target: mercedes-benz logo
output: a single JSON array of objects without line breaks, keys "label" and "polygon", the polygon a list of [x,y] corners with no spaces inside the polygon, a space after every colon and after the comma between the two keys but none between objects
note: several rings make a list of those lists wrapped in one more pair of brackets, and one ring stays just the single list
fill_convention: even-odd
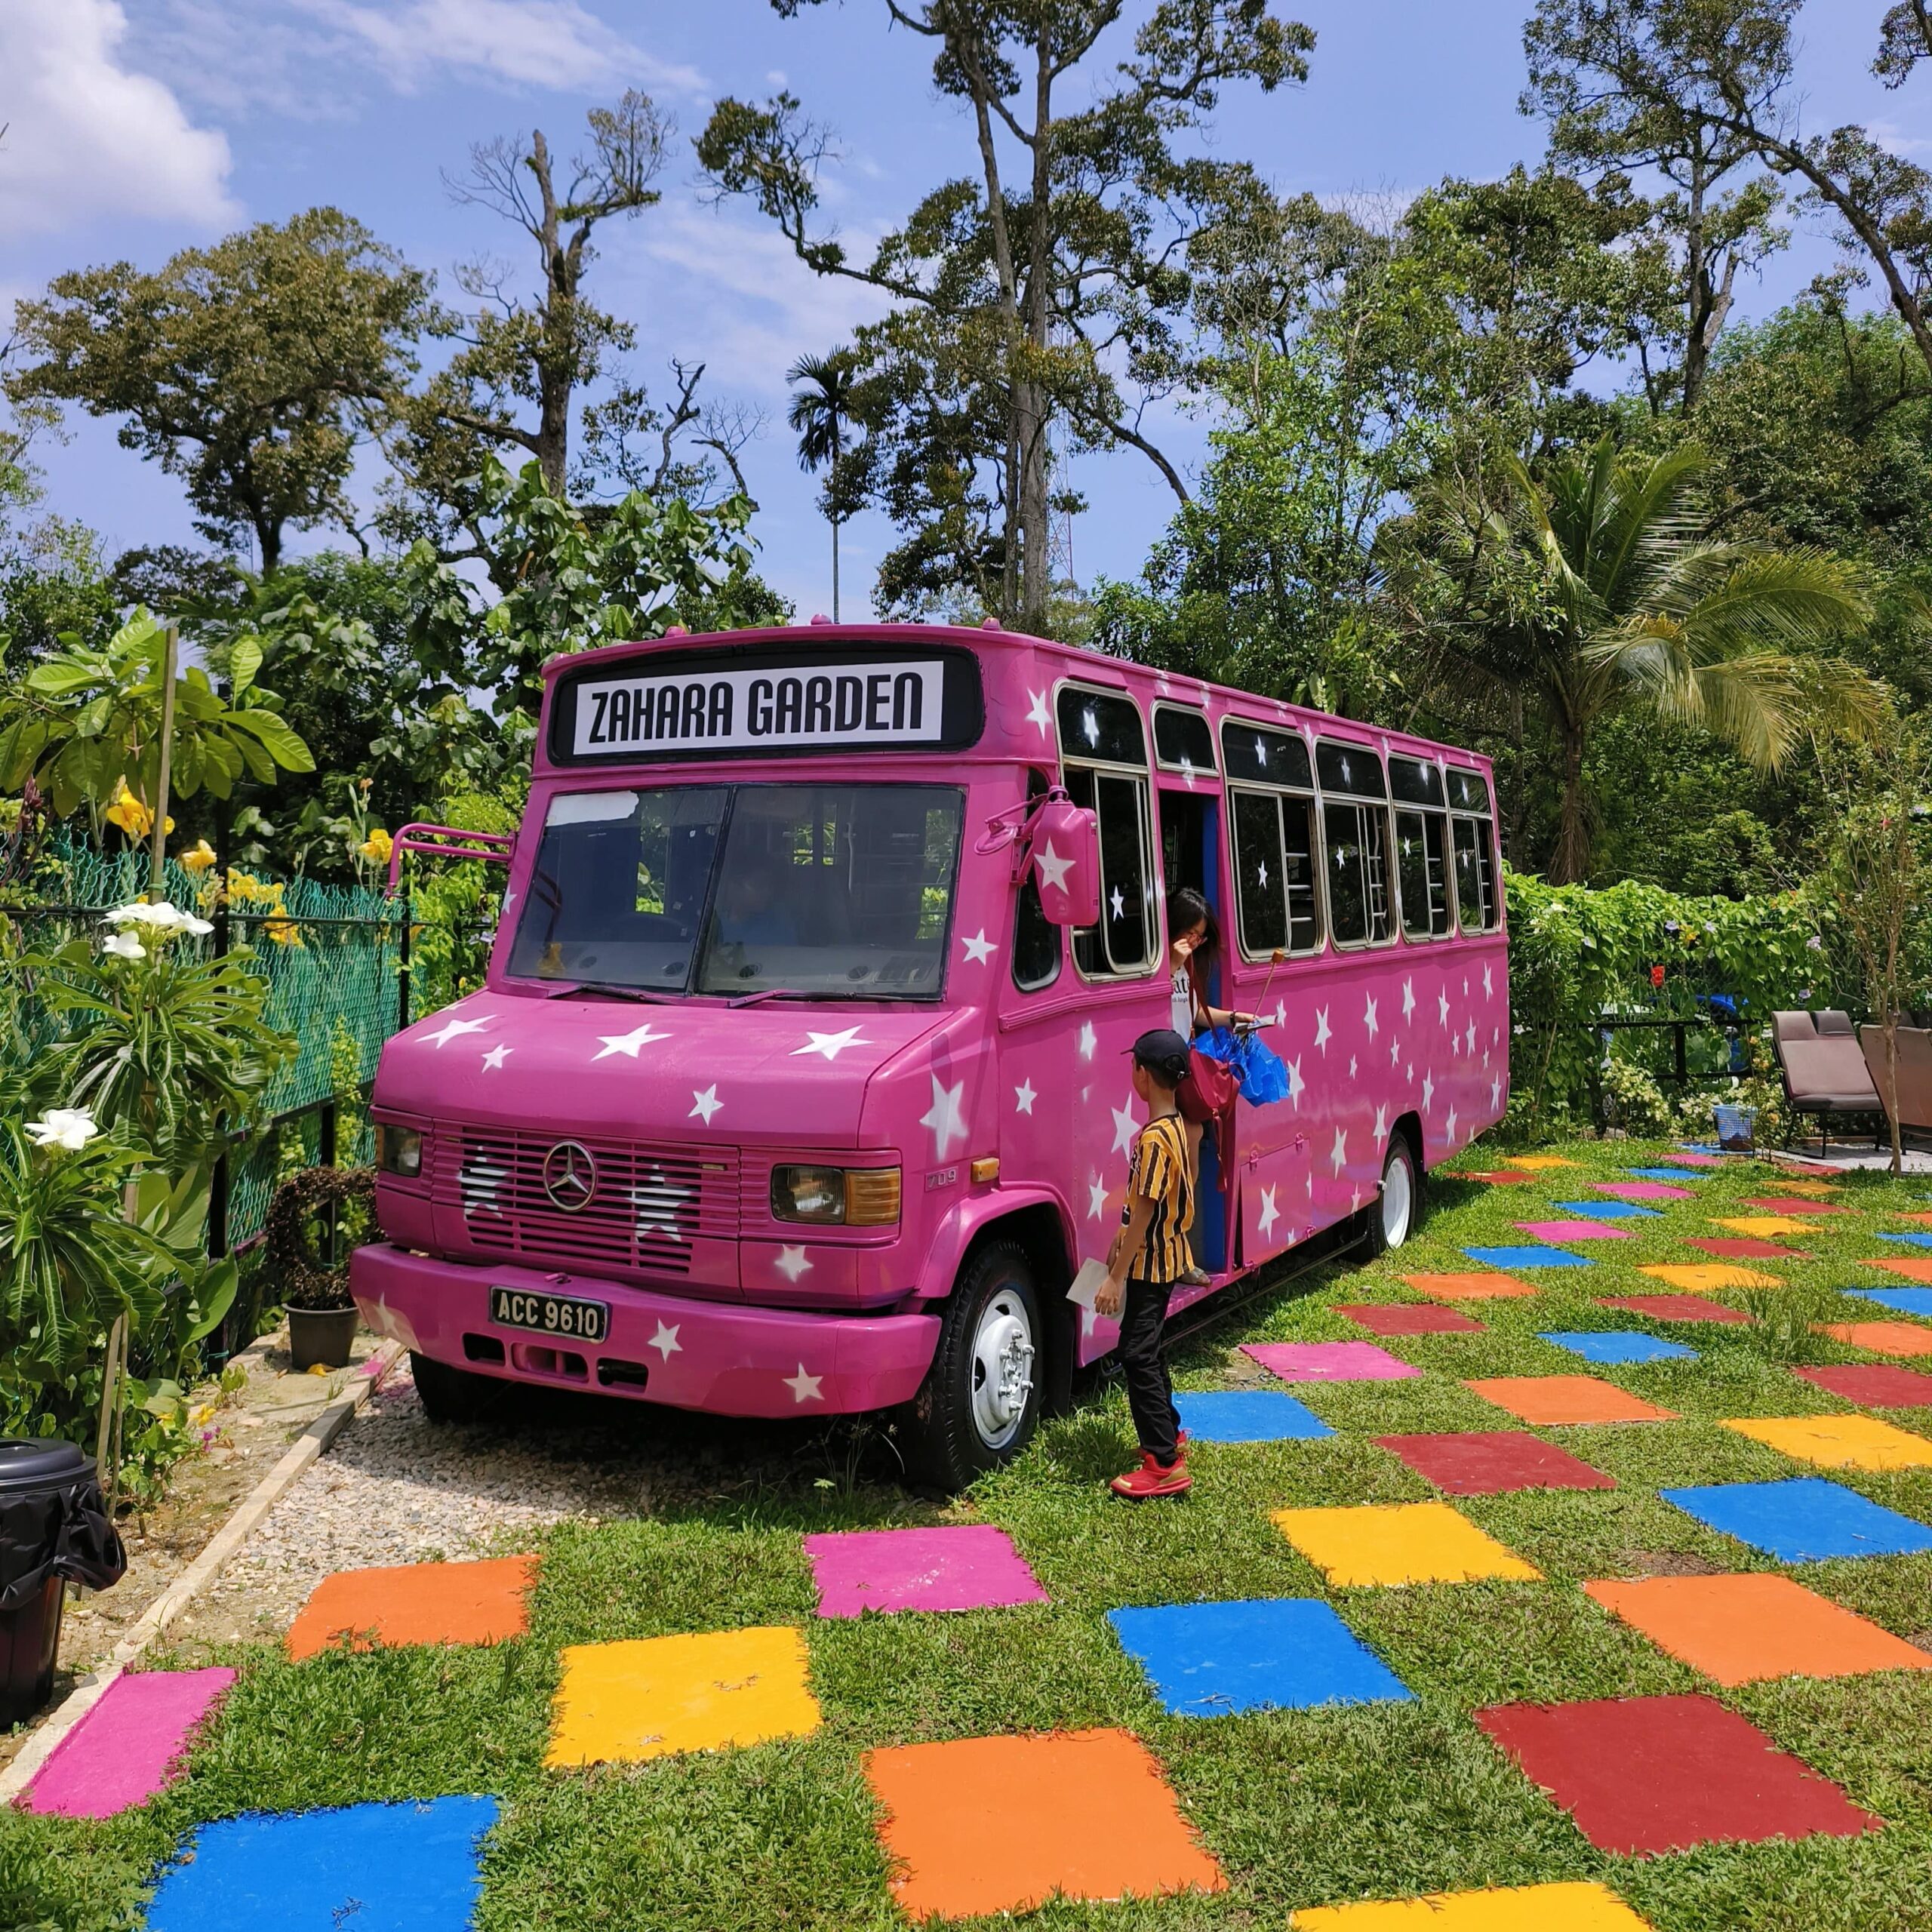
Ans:
[{"label": "mercedes-benz logo", "polygon": [[561,1211],[574,1214],[588,1204],[595,1191],[598,1171],[591,1152],[579,1142],[567,1140],[553,1145],[545,1158],[542,1170],[543,1185],[550,1201]]}]

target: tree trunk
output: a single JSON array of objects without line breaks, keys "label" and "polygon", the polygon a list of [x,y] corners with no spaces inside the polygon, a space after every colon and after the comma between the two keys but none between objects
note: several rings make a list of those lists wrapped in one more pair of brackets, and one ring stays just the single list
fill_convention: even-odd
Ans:
[{"label": "tree trunk", "polygon": [[1894,1001],[1881,1017],[1885,1057],[1887,1115],[1890,1131],[1890,1171],[1894,1178],[1900,1177],[1903,1171],[1902,1131],[1898,1100],[1897,1037],[1900,1015]]},{"label": "tree trunk", "polygon": [[1561,746],[1561,798],[1557,842],[1547,872],[1549,884],[1565,884],[1581,882],[1587,870],[1591,851],[1582,768],[1585,745],[1584,734],[1580,726],[1566,723],[1560,728]]},{"label": "tree trunk", "polygon": [[278,520],[262,516],[254,520],[254,528],[257,546],[260,574],[266,578],[278,568],[282,549],[281,526]]},{"label": "tree trunk", "polygon": [[575,332],[574,314],[580,247],[568,250],[560,244],[560,212],[555,197],[547,143],[540,130],[534,131],[529,165],[538,186],[540,211],[539,242],[543,254],[546,280],[543,340],[537,349],[539,416],[535,451],[541,472],[551,493],[561,498],[565,491],[572,392],[571,358],[564,349]]},{"label": "tree trunk", "polygon": [[1706,328],[1713,301],[1704,220],[1704,175],[1701,131],[1692,160],[1686,235],[1687,292],[1686,340],[1681,403],[1687,414],[1694,408],[1702,386],[1709,355]]}]

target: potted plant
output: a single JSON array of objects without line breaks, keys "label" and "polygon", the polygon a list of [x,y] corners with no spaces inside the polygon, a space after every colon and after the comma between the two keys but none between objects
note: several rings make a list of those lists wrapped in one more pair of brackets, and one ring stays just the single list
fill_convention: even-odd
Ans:
[{"label": "potted plant", "polygon": [[346,1257],[358,1224],[366,1224],[373,1204],[374,1177],[371,1170],[318,1167],[296,1174],[278,1186],[266,1217],[263,1265],[269,1274],[270,1293],[278,1294],[289,1317],[292,1366],[298,1372],[317,1366],[339,1368],[348,1364],[358,1316],[349,1288]]}]

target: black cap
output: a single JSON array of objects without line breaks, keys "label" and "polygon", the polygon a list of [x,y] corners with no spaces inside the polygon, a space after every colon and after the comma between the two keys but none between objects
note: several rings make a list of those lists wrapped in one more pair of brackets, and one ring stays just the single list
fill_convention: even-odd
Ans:
[{"label": "black cap", "polygon": [[1157,1028],[1144,1032],[1134,1043],[1131,1051],[1136,1063],[1157,1074],[1170,1085],[1177,1086],[1189,1070],[1191,1049],[1188,1042],[1177,1032],[1168,1028]]}]

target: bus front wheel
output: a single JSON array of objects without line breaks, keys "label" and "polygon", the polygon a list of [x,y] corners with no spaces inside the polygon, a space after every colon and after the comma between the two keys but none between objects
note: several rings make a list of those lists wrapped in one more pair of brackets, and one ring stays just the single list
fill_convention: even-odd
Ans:
[{"label": "bus front wheel", "polygon": [[903,1432],[909,1474],[949,1491],[964,1488],[980,1475],[1012,1459],[1025,1447],[1038,1423],[1041,1398],[1038,1371],[1043,1329],[1032,1264],[1025,1250],[1013,1241],[995,1240],[974,1251],[941,1311],[941,1331],[928,1375],[909,1406]]},{"label": "bus front wheel", "polygon": [[1379,1254],[1404,1245],[1417,1224],[1421,1200],[1420,1171],[1412,1146],[1406,1135],[1398,1131],[1391,1140],[1386,1156],[1377,1201],[1367,1211],[1367,1229],[1371,1254]]}]

